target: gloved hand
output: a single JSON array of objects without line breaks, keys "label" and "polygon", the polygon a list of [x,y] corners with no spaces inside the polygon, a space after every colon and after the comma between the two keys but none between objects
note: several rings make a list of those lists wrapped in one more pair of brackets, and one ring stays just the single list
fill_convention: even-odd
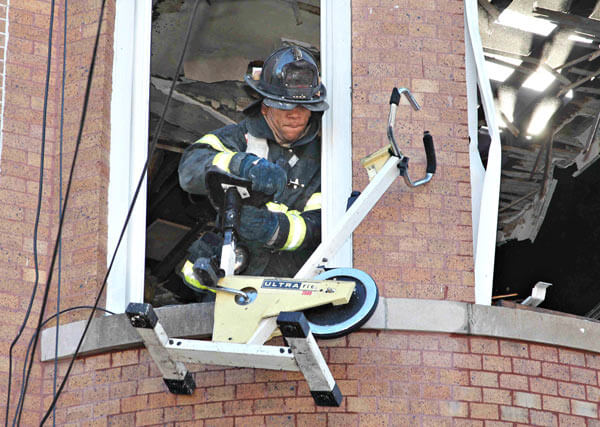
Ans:
[{"label": "gloved hand", "polygon": [[245,154],[244,158],[240,163],[239,172],[239,176],[252,180],[252,190],[258,191],[270,195],[274,195],[275,201],[279,200],[284,190],[287,183],[287,174],[285,170],[279,166],[263,158],[260,158],[252,154]]},{"label": "gloved hand", "polygon": [[279,229],[279,222],[281,214],[275,213],[263,208],[262,209],[247,205],[243,205],[241,210],[240,221],[240,225],[238,231],[240,237],[249,242],[253,242],[265,245],[274,242],[277,236],[276,235]]}]

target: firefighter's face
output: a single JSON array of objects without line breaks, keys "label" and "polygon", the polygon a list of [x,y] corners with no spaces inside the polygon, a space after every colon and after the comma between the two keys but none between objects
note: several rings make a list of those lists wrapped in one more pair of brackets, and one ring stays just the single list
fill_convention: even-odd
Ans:
[{"label": "firefighter's face", "polygon": [[302,106],[298,106],[291,110],[283,110],[270,107],[263,104],[262,107],[262,112],[266,120],[276,137],[282,138],[285,142],[294,142],[303,134],[311,115],[310,111]]}]

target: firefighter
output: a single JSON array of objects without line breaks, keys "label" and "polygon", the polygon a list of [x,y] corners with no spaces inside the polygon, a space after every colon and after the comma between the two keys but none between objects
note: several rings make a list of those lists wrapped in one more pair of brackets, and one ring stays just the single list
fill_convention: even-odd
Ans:
[{"label": "firefighter", "polygon": [[[206,195],[205,172],[213,165],[233,174],[251,180],[253,189],[273,196],[273,200],[262,207],[242,206],[238,235],[250,252],[249,263],[243,274],[288,277],[293,277],[321,241],[320,146],[320,130],[322,114],[327,108],[325,87],[320,81],[318,68],[315,59],[307,50],[300,47],[283,47],[272,53],[265,61],[258,79],[249,74],[244,77],[246,82],[261,98],[244,111],[246,118],[238,124],[226,126],[203,136],[183,153],[178,169],[180,186],[189,193]],[[214,236],[197,240],[188,251],[188,264],[199,258],[217,255],[220,249]],[[195,290],[201,290],[202,286],[188,268],[181,271],[185,284]]]}]

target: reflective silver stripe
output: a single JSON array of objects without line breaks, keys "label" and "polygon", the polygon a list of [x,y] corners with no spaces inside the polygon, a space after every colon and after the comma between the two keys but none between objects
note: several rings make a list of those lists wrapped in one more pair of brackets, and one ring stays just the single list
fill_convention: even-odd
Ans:
[{"label": "reflective silver stripe", "polygon": [[304,220],[300,215],[300,212],[296,211],[290,211],[285,213],[285,214],[289,221],[289,232],[287,240],[282,249],[290,251],[296,250],[303,242],[305,238],[306,234],[306,224]]},{"label": "reflective silver stripe", "polygon": [[248,133],[244,136],[246,137],[247,145],[246,152],[254,154],[259,157],[266,159],[268,159],[269,148],[266,138],[258,138]]},{"label": "reflective silver stripe", "polygon": [[310,197],[305,206],[303,210],[304,212],[313,210],[317,210],[321,209],[322,203],[321,204],[322,201],[321,192],[316,192]]},{"label": "reflective silver stripe", "polygon": [[225,152],[232,152],[232,150],[228,149],[220,140],[216,135],[212,134],[207,134],[194,143],[196,144],[205,144],[218,151]]},{"label": "reflective silver stripe", "polygon": [[222,170],[227,172],[231,172],[230,171],[229,167],[231,160],[236,153],[234,152],[221,152],[216,155],[213,159],[212,164],[216,166]]}]

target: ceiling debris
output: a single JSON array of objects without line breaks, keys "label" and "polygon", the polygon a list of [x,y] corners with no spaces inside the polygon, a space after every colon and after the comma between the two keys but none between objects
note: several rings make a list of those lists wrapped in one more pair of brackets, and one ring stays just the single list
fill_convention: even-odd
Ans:
[{"label": "ceiling debris", "polygon": [[[534,241],[544,219],[556,185],[553,175],[555,166],[563,168],[575,165],[575,176],[594,163],[600,155],[600,134],[596,132],[600,107],[600,85],[596,77],[600,76],[600,23],[596,1],[569,1],[551,0],[535,2],[528,0],[479,1],[480,31],[487,65],[497,106],[498,120],[501,124],[502,152],[502,174],[497,243],[501,244],[513,239]],[[481,124],[485,120],[481,111]]]}]

